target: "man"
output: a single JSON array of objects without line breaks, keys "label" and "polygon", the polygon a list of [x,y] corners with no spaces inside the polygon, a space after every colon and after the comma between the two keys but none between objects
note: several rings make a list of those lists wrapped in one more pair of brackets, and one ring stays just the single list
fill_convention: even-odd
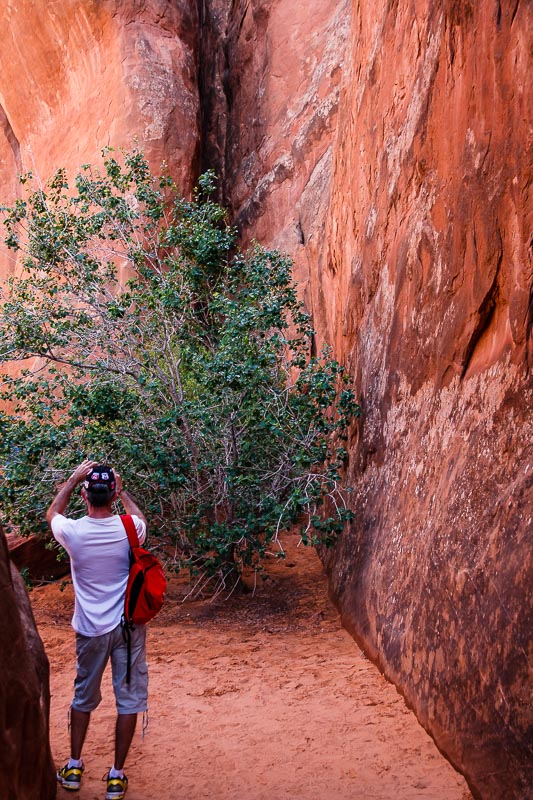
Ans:
[{"label": "man", "polygon": [[[124,765],[136,726],[137,714],[147,710],[147,669],[144,625],[137,625],[132,633],[130,682],[126,682],[127,648],[122,632],[121,621],[129,572],[129,542],[120,516],[113,513],[112,505],[119,497],[127,514],[131,514],[141,544],[146,538],[146,520],[133,498],[123,489],[121,477],[110,468],[91,460],[85,460],[60,489],[47,512],[47,520],[55,538],[70,555],[75,604],[72,625],[76,633],[77,672],[71,711],[71,757],[65,766],[57,772],[57,778],[66,790],[79,790],[84,768],[81,755],[91,713],[101,701],[100,685],[105,666],[111,657],[113,686],[117,711],[114,764],[108,773],[106,800],[119,800],[124,797],[128,782],[124,772]],[[87,514],[77,521],[64,516],[73,490],[81,483],[82,497],[87,507]]]}]

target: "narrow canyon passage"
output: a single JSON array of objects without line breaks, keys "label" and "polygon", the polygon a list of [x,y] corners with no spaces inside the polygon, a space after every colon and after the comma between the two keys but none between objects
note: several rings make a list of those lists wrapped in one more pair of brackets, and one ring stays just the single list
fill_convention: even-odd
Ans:
[{"label": "narrow canyon passage", "polygon": [[[150,625],[148,650],[150,670],[149,725],[143,742],[139,723],[126,767],[130,783],[128,800],[147,800],[154,797],[223,800],[283,800],[351,800],[356,797],[366,800],[465,800],[471,797],[465,782],[441,755],[392,685],[388,684],[340,625],[339,617],[327,597],[327,584],[315,552],[297,545],[297,537],[286,537],[286,562],[271,561],[268,568],[271,577],[254,593],[214,604],[206,600],[182,603],[186,585],[180,578],[171,583],[170,598],[161,615]],[[35,616],[51,663],[51,742],[56,764],[68,757],[67,715],[74,675],[74,636],[70,627],[73,599],[71,586],[62,593],[58,584],[35,589],[31,594]],[[80,800],[104,797],[102,778],[112,760],[114,713],[110,676],[104,678],[104,700],[92,717],[83,757],[86,767]],[[57,797],[68,796],[60,787]]]}]

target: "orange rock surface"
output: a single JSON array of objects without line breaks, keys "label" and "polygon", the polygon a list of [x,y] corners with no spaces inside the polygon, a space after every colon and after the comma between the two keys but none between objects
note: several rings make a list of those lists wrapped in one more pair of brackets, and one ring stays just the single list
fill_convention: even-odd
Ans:
[{"label": "orange rock surface", "polygon": [[80,2],[69,0],[59,3],[29,0],[0,3],[0,24],[2,31],[0,98],[0,183],[3,199],[16,188],[16,174],[31,169],[44,180],[62,166],[73,172],[83,163],[94,162],[105,146],[131,148],[136,140],[157,167],[165,159],[184,191],[190,186],[195,172],[199,148],[199,107],[197,81],[197,16],[194,5],[186,2],[107,0],[100,2]]},{"label": "orange rock surface", "polygon": [[531,640],[532,430],[531,333],[531,83],[526,76],[533,17],[530,4],[508,4],[354,3],[349,63],[345,75],[321,275],[315,286],[316,306],[323,296],[319,327],[351,367],[364,408],[362,424],[352,445],[349,470],[355,485],[355,523],[328,560],[334,592],[347,624],[405,695],[436,740],[483,798],[523,798],[529,790],[531,704],[528,695],[528,650]]}]

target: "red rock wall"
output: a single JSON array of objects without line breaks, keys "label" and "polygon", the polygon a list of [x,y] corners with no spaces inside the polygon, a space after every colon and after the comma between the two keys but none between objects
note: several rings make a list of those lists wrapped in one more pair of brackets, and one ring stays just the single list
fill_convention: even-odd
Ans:
[{"label": "red rock wall", "polygon": [[56,796],[56,779],[48,739],[48,719],[50,699],[49,688],[49,667],[42,643],[38,635],[24,584],[17,570],[10,564],[6,541],[0,524],[0,666],[2,678],[0,682],[0,798],[21,800],[50,800]]},{"label": "red rock wall", "polygon": [[322,277],[314,289],[328,298],[319,326],[353,370],[364,416],[350,455],[350,473],[355,485],[355,524],[327,559],[334,593],[346,623],[405,696],[441,748],[467,776],[474,790],[487,799],[526,798],[530,787],[532,707],[528,695],[528,650],[531,645],[532,442],[531,319],[531,86],[528,59],[533,19],[531,3],[353,2],[350,60],[341,101]]},{"label": "red rock wall", "polygon": [[16,190],[16,173],[32,169],[45,180],[61,165],[74,172],[83,163],[96,161],[101,149],[107,146],[132,148],[135,138],[156,167],[165,159],[185,192],[191,187],[199,157],[198,47],[198,17],[195,4],[184,0],[85,0],[64,0],[60,3],[50,3],[45,0],[18,0],[15,4],[4,0],[0,5],[0,25],[2,32],[0,94],[0,183],[3,201]]},{"label": "red rock wall", "polygon": [[352,441],[349,469],[354,488],[355,523],[333,552],[325,554],[333,591],[348,627],[405,695],[447,756],[466,774],[475,792],[487,798],[525,797],[525,766],[531,757],[525,734],[531,719],[525,684],[532,601],[526,579],[531,539],[531,273],[530,234],[531,126],[530,37],[533,7],[525,1],[475,3],[452,0],[299,0],[199,0],[198,5],[181,0],[106,0],[56,3],[0,3],[4,39],[0,53],[0,184],[8,196],[16,191],[16,171],[34,166],[44,178],[60,165],[71,169],[95,159],[102,145],[130,145],[135,135],[156,167],[164,156],[185,192],[200,167],[214,166],[221,177],[221,190],[247,242],[254,238],[292,253],[304,300],[314,317],[319,341],[328,340],[353,373],[365,413]]},{"label": "red rock wall", "polygon": [[446,755],[466,774],[476,795],[495,799],[527,796],[531,707],[527,699],[527,656],[531,633],[530,556],[531,534],[531,267],[528,236],[531,134],[528,59],[531,6],[524,3],[391,2],[299,3],[297,11],[286,2],[233,2],[228,18],[218,15],[224,72],[213,105],[219,123],[211,154],[225,178],[225,195],[245,236],[292,252],[305,301],[313,313],[319,339],[329,341],[354,375],[365,413],[352,442],[349,470],[355,490],[356,521],[334,552],[324,554],[334,593],[346,625],[399,688]]}]

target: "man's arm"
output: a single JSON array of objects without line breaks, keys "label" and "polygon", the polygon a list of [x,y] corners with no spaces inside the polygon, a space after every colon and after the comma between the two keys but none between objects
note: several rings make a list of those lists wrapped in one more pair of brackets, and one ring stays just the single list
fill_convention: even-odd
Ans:
[{"label": "man's arm", "polygon": [[117,473],[115,473],[116,485],[116,498],[121,500],[123,506],[127,514],[131,515],[133,514],[139,517],[142,522],[147,526],[147,521],[144,515],[138,506],[136,501],[131,494],[128,493],[123,487],[121,476]]},{"label": "man's arm", "polygon": [[68,505],[72,493],[76,486],[84,480],[89,472],[98,462],[91,460],[85,460],[82,464],[81,463],[68,479],[61,487],[51,504],[47,512],[46,517],[48,524],[51,525],[52,519],[58,514],[64,514]]}]

